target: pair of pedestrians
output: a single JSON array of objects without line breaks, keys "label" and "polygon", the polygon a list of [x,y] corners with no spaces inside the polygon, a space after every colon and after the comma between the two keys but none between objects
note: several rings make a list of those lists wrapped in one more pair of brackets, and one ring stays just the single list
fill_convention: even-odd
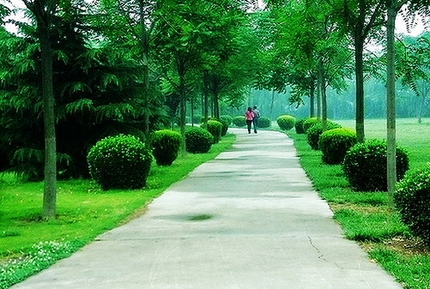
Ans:
[{"label": "pair of pedestrians", "polygon": [[258,124],[258,120],[260,116],[260,113],[256,106],[252,107],[254,108],[248,107],[248,108],[245,113],[245,119],[247,124],[248,134],[252,133],[251,132],[251,125],[253,126],[254,132],[255,133],[257,133]]}]

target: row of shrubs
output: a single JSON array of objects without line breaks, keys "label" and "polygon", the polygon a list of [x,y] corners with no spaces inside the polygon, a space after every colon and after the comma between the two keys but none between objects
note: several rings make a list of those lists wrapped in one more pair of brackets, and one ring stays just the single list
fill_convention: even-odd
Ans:
[{"label": "row of shrubs", "polygon": [[[157,165],[164,166],[170,166],[178,156],[182,141],[182,135],[178,132],[168,129],[164,129],[153,132],[151,139],[151,148],[147,148],[143,142],[137,137],[132,135],[118,135],[105,138],[96,143],[89,151],[87,158],[90,173],[93,179],[100,185],[103,190],[116,189],[137,189],[145,186],[147,178],[153,158],[155,159]],[[186,127],[185,140],[186,151],[193,153],[207,153],[210,149],[212,145],[219,142],[222,136],[226,135],[230,123],[228,119],[215,120],[211,119],[206,124],[199,127]]]},{"label": "row of shrubs", "polygon": [[[323,132],[321,121],[314,118],[307,118],[295,122],[295,129],[298,134],[307,134],[307,140],[312,149],[321,149],[323,164],[341,164],[346,177],[354,190],[359,191],[387,191],[387,143],[382,140],[368,140],[363,143],[358,143],[355,131],[348,128],[343,128],[338,124],[327,120],[327,130]],[[427,167],[414,172],[407,173],[409,166],[409,160],[408,153],[402,147],[396,147],[396,163],[397,183],[396,190],[393,196],[394,203],[404,224],[408,226],[413,234],[421,238],[426,244],[430,246],[430,163]]]}]

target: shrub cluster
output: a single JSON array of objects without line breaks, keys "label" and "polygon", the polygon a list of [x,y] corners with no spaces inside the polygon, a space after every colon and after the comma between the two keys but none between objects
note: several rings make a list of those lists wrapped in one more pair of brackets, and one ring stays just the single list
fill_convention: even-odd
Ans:
[{"label": "shrub cluster", "polygon": [[207,123],[201,126],[201,127],[206,129],[213,137],[213,143],[217,143],[220,141],[223,128],[223,124],[221,122],[214,119],[210,119]]},{"label": "shrub cluster", "polygon": [[198,127],[188,127],[186,130],[185,134],[186,150],[191,153],[205,153],[209,151],[213,143],[213,137],[211,133],[205,129]]},{"label": "shrub cluster", "polygon": [[277,123],[281,130],[288,130],[292,129],[295,125],[295,123],[296,119],[292,116],[288,115],[281,115],[276,119]]},{"label": "shrub cluster", "polygon": [[329,164],[338,164],[342,163],[345,155],[348,150],[357,143],[357,137],[355,131],[351,129],[345,128],[336,128],[324,132],[320,135],[319,139],[318,146],[322,153],[322,159],[324,163]]},{"label": "shrub cluster", "polygon": [[321,120],[316,118],[317,117],[313,117],[311,118],[306,118],[303,123],[303,129],[304,133],[307,133],[307,130],[314,125],[320,122],[321,122]]},{"label": "shrub cluster", "polygon": [[258,127],[261,128],[270,128],[271,126],[271,120],[269,118],[265,117],[260,117],[258,120]]},{"label": "shrub cluster", "polygon": [[303,124],[304,124],[304,123],[307,119],[308,118],[305,118],[301,119],[297,121],[296,120],[295,126],[295,130],[297,134],[304,134],[305,132]]},{"label": "shrub cluster", "polygon": [[135,189],[145,187],[146,181],[151,166],[152,158],[150,151],[138,138],[130,135],[123,135],[118,135],[105,138],[97,142],[89,151],[87,158],[90,173],[94,180],[100,185],[103,190],[114,189]]},{"label": "shrub cluster", "polygon": [[171,130],[165,129],[164,130],[160,130],[153,133],[151,141],[152,149],[152,153],[156,161],[157,165],[164,166],[170,166],[177,157],[179,153],[180,148],[182,141],[182,137],[180,133]]},{"label": "shrub cluster", "polygon": [[[379,140],[370,140],[363,143],[358,143],[351,148],[346,154],[344,160],[342,168],[348,181],[355,190],[362,191],[387,191],[387,146],[386,142]],[[397,180],[400,180],[405,174],[409,167],[409,160],[406,151],[401,148],[397,147],[396,152]]]},{"label": "shrub cluster", "polygon": [[220,122],[222,123],[222,127],[221,136],[225,136],[227,133],[228,129],[232,122],[232,117],[228,115],[222,115],[224,116],[220,116],[219,121]]},{"label": "shrub cluster", "polygon": [[246,125],[245,117],[243,116],[237,116],[233,118],[232,123],[235,125],[233,126],[240,127],[245,127]]},{"label": "shrub cluster", "polygon": [[[307,138],[307,140],[312,149],[317,150],[319,149],[318,142],[319,144],[319,138],[323,131],[322,123],[323,122],[319,121],[306,130]],[[326,131],[337,128],[338,128],[342,127],[338,124],[327,120],[326,125]]]},{"label": "shrub cluster", "polygon": [[397,185],[396,191],[393,196],[395,207],[399,210],[402,221],[408,226],[414,235],[420,237],[428,245],[430,245],[430,163],[427,167],[406,175]]}]

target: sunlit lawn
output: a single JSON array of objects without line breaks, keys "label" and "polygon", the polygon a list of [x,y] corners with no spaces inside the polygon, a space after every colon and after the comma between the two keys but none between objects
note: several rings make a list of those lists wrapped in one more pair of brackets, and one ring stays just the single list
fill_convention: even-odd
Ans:
[{"label": "sunlit lawn", "polygon": [[[180,180],[200,164],[212,159],[221,152],[231,146],[235,139],[234,135],[228,134],[217,144],[213,145],[208,154],[189,154],[184,158],[179,157],[170,167],[158,167],[154,161],[147,181],[147,185],[144,189],[127,191],[119,190],[102,191],[93,180],[79,180],[59,181],[57,185],[57,212],[58,216],[55,220],[45,221],[41,219],[43,188],[43,182],[31,183],[20,183],[12,176],[7,174],[0,177],[0,265],[10,259],[24,256],[33,250],[32,246],[41,242],[55,241],[62,244],[70,242],[74,244],[72,250],[76,250],[84,244],[92,240],[98,235],[105,231],[113,228],[133,217],[143,213],[146,205],[168,188],[173,183]],[[0,276],[0,288],[7,288],[7,281],[3,280],[4,276]],[[24,272],[18,279],[24,278],[32,272]],[[6,275],[0,267],[0,275]],[[43,269],[43,265],[41,268],[31,268],[27,270]]]},{"label": "sunlit lawn", "polygon": [[[430,250],[417,239],[412,237],[407,227],[402,224],[396,211],[388,206],[388,194],[383,192],[353,192],[344,176],[340,165],[324,165],[321,160],[321,152],[312,150],[306,140],[306,135],[298,135],[293,131],[289,131],[288,135],[293,138],[302,165],[322,198],[328,202],[334,213],[334,217],[341,225],[347,238],[359,242],[369,254],[370,258],[375,260],[390,273],[406,288],[430,288],[430,276],[428,269],[430,265]],[[426,119],[419,125],[416,119],[398,119],[397,124],[397,144],[408,151],[410,160],[410,170],[415,170],[430,162],[430,119]],[[366,139],[386,139],[386,120],[365,120],[365,133]],[[355,128],[355,121],[333,120],[345,127]]]}]

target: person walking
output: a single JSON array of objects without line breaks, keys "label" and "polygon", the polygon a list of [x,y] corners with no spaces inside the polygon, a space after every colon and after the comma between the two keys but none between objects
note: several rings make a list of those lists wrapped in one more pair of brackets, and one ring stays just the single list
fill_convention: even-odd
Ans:
[{"label": "person walking", "polygon": [[257,110],[257,106],[255,106],[254,105],[253,110],[254,115],[253,122],[254,133],[257,133],[258,126],[258,122],[260,115],[260,113],[258,109]]},{"label": "person walking", "polygon": [[253,122],[254,116],[254,115],[253,111],[251,107],[248,107],[245,113],[245,119],[247,124],[248,134],[252,133],[251,132],[251,126]]}]

